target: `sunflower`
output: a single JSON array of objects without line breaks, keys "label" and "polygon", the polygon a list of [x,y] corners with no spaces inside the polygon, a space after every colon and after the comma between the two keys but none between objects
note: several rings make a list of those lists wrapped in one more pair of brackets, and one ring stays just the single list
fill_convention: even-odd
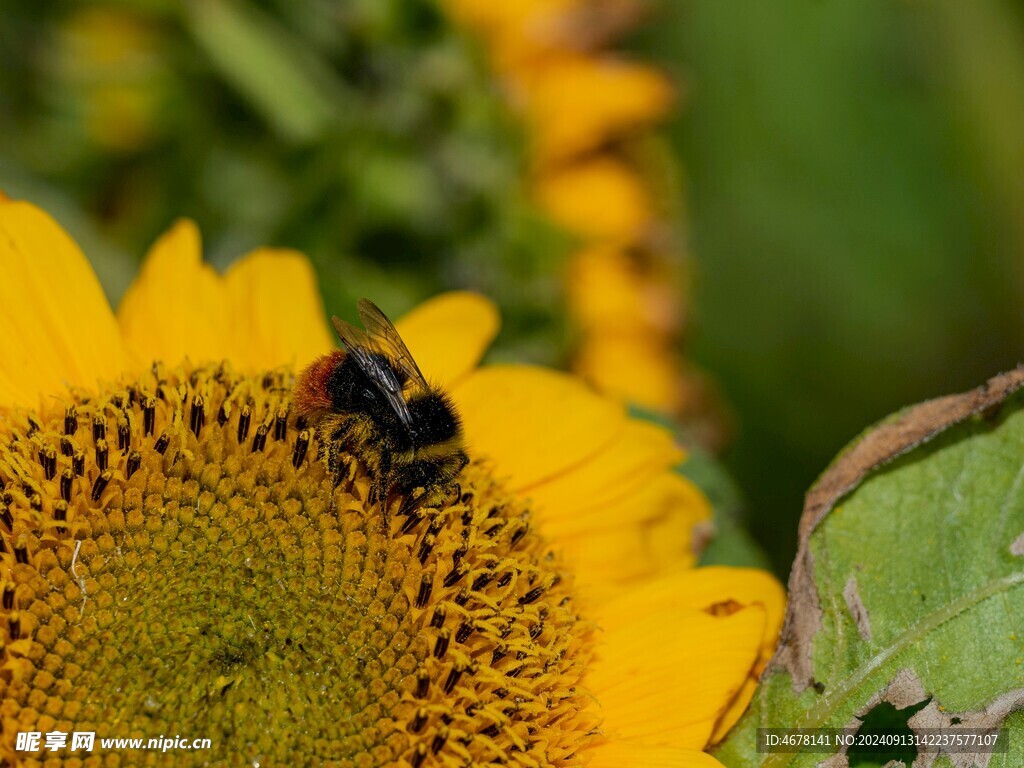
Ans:
[{"label": "sunflower", "polygon": [[[336,486],[326,475],[315,430],[291,414],[290,391],[296,369],[332,346],[311,267],[295,252],[262,249],[239,260],[221,277],[202,262],[197,227],[181,221],[156,243],[115,317],[82,251],[47,214],[25,202],[0,201],[1,334],[0,407],[0,635],[0,761],[35,766],[55,753],[15,751],[18,732],[96,731],[98,737],[206,737],[212,751],[175,751],[172,764],[477,765],[718,765],[703,749],[736,722],[780,626],[783,596],[774,578],[752,569],[692,568],[694,532],[709,516],[703,496],[671,469],[684,458],[664,429],[628,417],[623,408],[563,374],[523,365],[477,366],[499,326],[494,306],[474,293],[445,294],[420,306],[397,325],[424,372],[451,392],[464,421],[471,462],[459,479],[459,491],[437,508],[390,518],[369,493],[370,477],[356,456]],[[95,753],[105,766],[140,757],[99,747]]]}]

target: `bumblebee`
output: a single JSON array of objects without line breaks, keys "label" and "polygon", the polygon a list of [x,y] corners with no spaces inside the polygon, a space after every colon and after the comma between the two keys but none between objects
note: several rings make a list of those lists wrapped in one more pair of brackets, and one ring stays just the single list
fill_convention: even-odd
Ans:
[{"label": "bumblebee", "polygon": [[294,388],[295,411],[319,432],[321,450],[337,481],[342,473],[341,453],[349,453],[363,462],[373,480],[372,499],[386,506],[392,493],[404,496],[402,511],[407,512],[417,505],[436,503],[449,494],[468,459],[460,420],[450,396],[427,382],[391,321],[369,300],[361,298],[357,306],[365,331],[335,316],[332,323],[345,348],[319,358],[301,373]]}]

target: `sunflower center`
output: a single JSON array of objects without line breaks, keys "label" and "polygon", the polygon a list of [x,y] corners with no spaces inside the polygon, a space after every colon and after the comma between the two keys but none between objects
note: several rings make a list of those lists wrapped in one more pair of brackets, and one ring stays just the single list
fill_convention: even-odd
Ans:
[{"label": "sunflower center", "polygon": [[9,414],[0,425],[0,577],[1,583],[0,716],[18,727],[2,731],[0,759],[13,762],[15,731],[95,731],[99,737],[209,737],[211,751],[177,753],[175,764],[301,764],[323,762],[348,766],[490,763],[557,766],[571,761],[595,726],[578,683],[588,658],[589,631],[576,615],[568,580],[530,525],[528,508],[494,481],[485,463],[471,462],[447,503],[397,517],[402,499],[392,499],[389,510],[370,500],[371,479],[360,456],[346,457],[347,472],[338,485],[327,475],[315,431],[291,417],[288,371],[243,378],[222,367],[154,371],[126,387],[95,396],[81,394],[50,414]]}]

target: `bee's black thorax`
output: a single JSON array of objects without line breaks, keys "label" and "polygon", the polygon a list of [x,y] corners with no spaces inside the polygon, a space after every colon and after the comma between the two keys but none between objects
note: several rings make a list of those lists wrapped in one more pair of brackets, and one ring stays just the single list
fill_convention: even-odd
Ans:
[{"label": "bee's black thorax", "polygon": [[332,400],[334,410],[341,414],[362,415],[369,419],[389,444],[392,450],[410,450],[414,447],[407,430],[393,410],[365,372],[357,365],[351,356],[347,356],[334,370],[328,379],[327,388]]},{"label": "bee's black thorax", "polygon": [[[412,425],[405,424],[364,370],[348,355],[337,365],[328,377],[326,387],[332,402],[332,409],[337,415],[330,438],[336,449],[354,453],[362,459],[376,478],[379,492],[384,495],[392,491],[406,495],[422,488],[427,496],[449,487],[468,462],[462,443],[461,425],[453,404],[446,394],[434,388],[410,393],[406,400]],[[396,371],[400,381],[405,384],[406,378]]]}]

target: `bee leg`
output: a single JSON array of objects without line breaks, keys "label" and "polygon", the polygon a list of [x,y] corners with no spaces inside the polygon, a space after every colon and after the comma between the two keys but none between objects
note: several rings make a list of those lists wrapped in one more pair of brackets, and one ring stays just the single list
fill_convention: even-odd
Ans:
[{"label": "bee leg", "polygon": [[331,474],[332,480],[330,492],[330,499],[329,512],[333,513],[335,508],[335,498],[338,487],[341,485],[347,474],[347,467],[340,465]]},{"label": "bee leg", "polygon": [[415,514],[419,508],[426,499],[427,495],[425,491],[419,494],[412,491],[405,497],[399,510],[398,515],[407,516]]},{"label": "bee leg", "polygon": [[379,499],[383,504],[386,500],[386,490],[391,473],[393,461],[393,456],[390,448],[385,444],[381,449],[378,467],[376,473],[376,480],[380,492]]},{"label": "bee leg", "polygon": [[451,484],[452,492],[446,501],[447,506],[457,503],[461,500],[462,494],[461,484],[456,481]]},{"label": "bee leg", "polygon": [[383,530],[387,535],[390,531],[390,519],[388,505],[389,501],[390,479],[393,457],[390,447],[385,443],[381,448],[378,465],[374,474],[374,482],[371,490],[371,494],[375,502],[380,503],[383,521]]},{"label": "bee leg", "polygon": [[326,445],[326,455],[328,471],[333,478],[335,487],[339,484],[341,472],[340,449],[340,444],[336,434],[328,441],[321,441],[320,446],[321,451]]},{"label": "bee leg", "polygon": [[328,473],[332,480],[330,494],[329,513],[333,513],[335,506],[335,492],[346,476],[348,468],[341,459],[343,444],[339,438],[340,432],[335,432],[330,441],[322,441],[320,446],[322,450],[326,442],[326,458]]},{"label": "bee leg", "polygon": [[378,479],[376,493],[380,500],[382,531],[386,536],[390,536],[389,494],[383,478]]}]

